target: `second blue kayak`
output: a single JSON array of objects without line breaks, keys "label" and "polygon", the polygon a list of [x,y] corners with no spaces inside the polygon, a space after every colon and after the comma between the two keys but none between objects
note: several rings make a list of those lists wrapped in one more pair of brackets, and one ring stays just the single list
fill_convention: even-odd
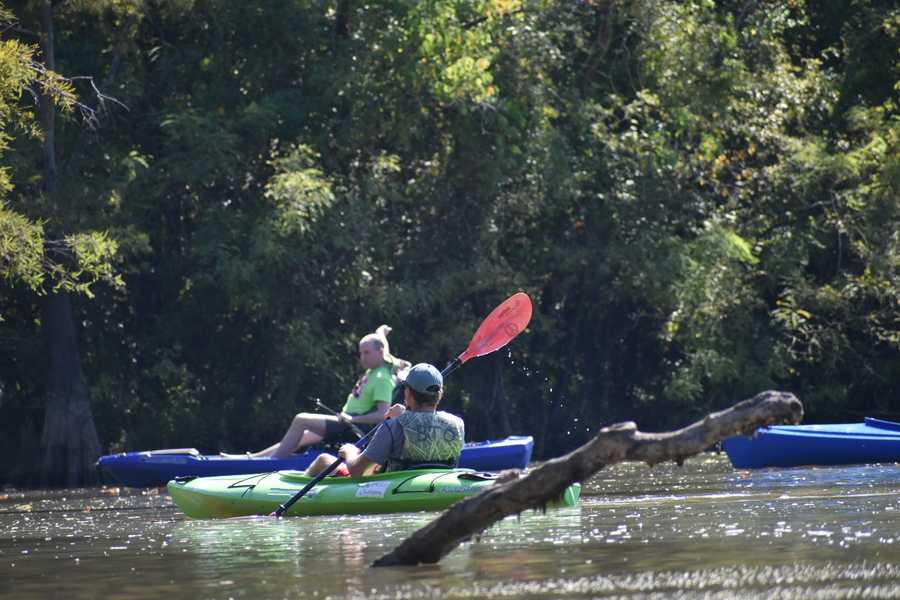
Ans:
[{"label": "second blue kayak", "polygon": [[813,465],[840,465],[893,462],[900,462],[900,423],[867,417],[861,423],[761,427],[753,437],[738,436],[724,439],[723,446],[735,468],[791,467]]},{"label": "second blue kayak", "polygon": [[[323,451],[315,449],[297,454],[285,459],[261,458],[225,458],[218,455],[203,455],[193,448],[123,453],[103,456],[97,461],[98,467],[120,484],[133,487],[151,487],[164,485],[170,480],[180,476],[194,476],[199,477],[261,473],[285,470],[303,471]],[[465,444],[462,451],[459,467],[482,471],[497,471],[505,469],[523,469],[530,463],[534,439],[530,436],[511,436],[503,439]]]}]

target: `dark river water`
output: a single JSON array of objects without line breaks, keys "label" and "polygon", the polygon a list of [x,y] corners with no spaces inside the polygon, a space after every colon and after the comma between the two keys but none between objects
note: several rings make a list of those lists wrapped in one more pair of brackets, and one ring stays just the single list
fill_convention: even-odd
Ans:
[{"label": "dark river water", "polygon": [[627,464],[609,468],[587,482],[580,506],[507,518],[477,539],[463,545],[434,567],[373,569],[369,565],[435,516],[427,513],[389,515],[235,520],[191,520],[184,517],[164,491],[108,487],[45,492],[7,490],[0,492],[0,598],[211,598],[610,598],[900,598],[900,465],[749,471],[734,471],[724,456],[710,455],[688,461],[684,466]]}]

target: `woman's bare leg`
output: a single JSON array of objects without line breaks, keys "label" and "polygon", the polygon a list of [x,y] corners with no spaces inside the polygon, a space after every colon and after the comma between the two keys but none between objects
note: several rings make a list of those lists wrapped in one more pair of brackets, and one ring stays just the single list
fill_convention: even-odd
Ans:
[{"label": "woman's bare leg", "polygon": [[[324,437],[308,431],[302,431],[298,441],[296,433],[289,430],[282,440],[263,450],[253,453],[249,453],[249,456],[256,458],[263,457],[286,458],[293,454],[297,449],[320,442]],[[293,446],[292,450],[287,449]]]},{"label": "woman's bare leg", "polygon": [[250,456],[255,457],[287,458],[299,449],[323,441],[326,431],[326,421],[332,420],[337,421],[337,417],[307,413],[300,413],[295,416],[290,426],[280,442]]}]

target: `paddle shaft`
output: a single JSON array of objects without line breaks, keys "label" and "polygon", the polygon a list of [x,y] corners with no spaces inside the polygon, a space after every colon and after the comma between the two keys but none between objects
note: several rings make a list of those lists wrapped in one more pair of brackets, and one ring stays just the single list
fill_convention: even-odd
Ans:
[{"label": "paddle shaft", "polygon": [[449,363],[441,372],[442,377],[446,377],[449,374],[454,371],[463,364],[460,358],[456,358]]}]

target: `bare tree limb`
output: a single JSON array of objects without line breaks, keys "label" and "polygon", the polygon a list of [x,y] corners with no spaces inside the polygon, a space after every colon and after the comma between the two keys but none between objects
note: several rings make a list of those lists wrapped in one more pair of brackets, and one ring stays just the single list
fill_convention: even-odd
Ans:
[{"label": "bare tree limb", "polygon": [[39,32],[25,28],[19,26],[14,24],[8,24],[0,30],[0,33],[4,33],[7,31],[11,31],[16,33],[33,37],[37,38],[41,35]]},{"label": "bare tree limb", "polygon": [[567,455],[547,462],[525,476],[511,475],[511,480],[496,485],[476,496],[457,503],[436,519],[416,532],[392,551],[378,559],[372,566],[397,566],[435,563],[467,539],[483,531],[498,520],[531,508],[543,507],[560,496],[571,483],[585,480],[607,465],[628,461],[644,462],[651,465],[670,460],[681,464],[685,458],[698,454],[725,438],[736,435],[750,435],[759,427],[783,422],[800,423],[803,415],[802,403],[792,394],[776,391],[766,391],[723,411],[711,414],[687,427],[673,432],[659,433],[642,433],[632,421],[603,428],[593,440]]}]

